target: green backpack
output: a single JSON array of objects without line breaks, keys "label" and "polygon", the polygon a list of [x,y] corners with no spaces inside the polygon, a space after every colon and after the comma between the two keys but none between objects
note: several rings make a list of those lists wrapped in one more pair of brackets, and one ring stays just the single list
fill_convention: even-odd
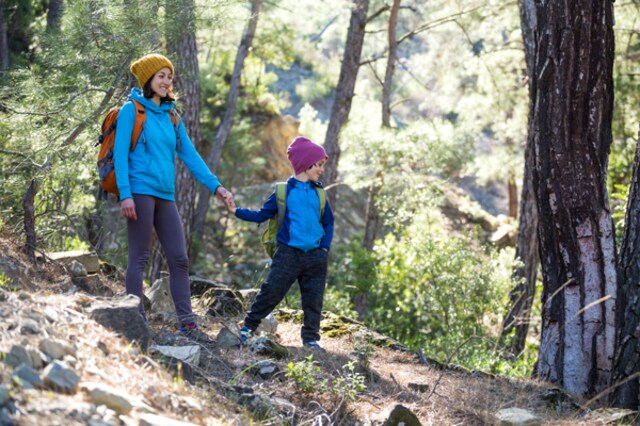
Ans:
[{"label": "green backpack", "polygon": [[[278,231],[282,225],[286,208],[286,182],[280,182],[275,184],[275,188],[277,204],[277,215],[269,219],[268,224],[262,235],[261,240],[263,247],[271,259],[275,253],[277,246],[276,238]],[[315,188],[318,194],[320,205],[320,218],[322,219],[326,202],[326,193],[324,189],[316,186]]]}]

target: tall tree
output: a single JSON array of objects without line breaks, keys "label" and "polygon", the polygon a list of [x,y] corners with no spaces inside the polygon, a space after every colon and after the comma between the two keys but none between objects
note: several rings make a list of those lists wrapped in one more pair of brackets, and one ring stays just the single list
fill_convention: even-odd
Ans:
[{"label": "tall tree", "polygon": [[47,15],[47,22],[46,31],[49,32],[58,30],[60,27],[60,23],[63,13],[63,0],[49,0],[49,5]]},{"label": "tall tree", "polygon": [[[215,173],[219,164],[223,149],[231,131],[234,121],[240,91],[241,77],[244,66],[244,62],[252,45],[258,22],[261,0],[253,0],[251,4],[251,13],[237,52],[226,105],[227,108],[213,143],[213,147],[206,161],[210,168]],[[195,212],[193,224],[193,233],[196,237],[202,235],[204,228],[204,224],[211,194],[207,188],[203,186],[199,189],[198,203]]]},{"label": "tall tree", "polygon": [[[387,28],[388,50],[388,54],[384,79],[382,83],[382,126],[386,128],[390,128],[391,108],[391,99],[393,79],[395,68],[397,45],[396,29],[397,29],[398,16],[401,0],[394,0],[390,10],[390,15]],[[380,171],[376,176],[373,184],[369,189],[366,214],[365,233],[363,239],[363,247],[367,250],[371,251],[379,228],[380,216],[377,206],[377,198],[382,186],[383,175]],[[362,310],[366,310],[366,305],[357,311],[360,315]]]},{"label": "tall tree", "polygon": [[[326,184],[330,185],[336,182],[341,151],[339,145],[339,134],[349,115],[360,61],[365,32],[369,2],[368,0],[354,0],[339,79],[325,139],[324,146],[330,159],[326,162],[323,180]],[[331,204],[335,206],[336,191],[328,191],[328,197]]]},{"label": "tall tree", "polygon": [[[200,109],[200,94],[199,71],[195,33],[195,0],[168,0],[166,4],[166,36],[169,55],[174,62],[176,71],[174,82],[174,88],[180,96],[180,117],[193,144],[197,147],[201,137],[199,121]],[[195,187],[195,181],[190,172],[182,162],[178,161],[176,169],[176,202],[182,221],[188,252],[190,243],[191,227],[193,216],[196,192]],[[151,267],[149,277],[151,282],[159,277],[165,263],[164,257],[159,247],[159,242],[154,238]]]},{"label": "tall tree", "polygon": [[614,48],[612,0],[578,0],[570,2],[536,2],[538,28],[536,41],[535,86],[533,97],[533,184],[539,216],[538,233],[543,279],[542,334],[536,374],[543,379],[557,384],[578,395],[593,395],[604,389],[609,383],[616,334],[614,312],[614,302],[617,290],[615,240],[606,187],[608,153],[612,140],[613,79],[612,74]]},{"label": "tall tree", "polygon": [[640,401],[640,385],[638,377],[640,373],[640,337],[637,332],[640,322],[640,283],[638,279],[640,271],[640,213],[640,133],[635,156],[632,181],[629,190],[625,220],[625,225],[620,254],[620,285],[617,296],[617,305],[618,321],[620,327],[612,381],[615,387],[611,397],[611,402],[618,407],[637,409]]},{"label": "tall tree", "polygon": [[9,50],[6,20],[4,10],[5,9],[4,0],[0,0],[0,72],[6,71],[9,67],[10,63]]},{"label": "tall tree", "polygon": [[522,34],[524,45],[526,66],[529,85],[529,129],[525,149],[523,184],[521,191],[518,234],[516,246],[516,257],[520,262],[513,272],[514,281],[518,283],[510,293],[511,307],[503,322],[502,338],[504,339],[513,332],[513,336],[510,340],[510,351],[515,354],[519,353],[525,348],[526,338],[528,333],[532,306],[534,297],[539,261],[537,235],[538,217],[532,180],[534,132],[532,131],[534,98],[536,92],[534,74],[536,33],[537,25],[534,0],[520,0],[520,11]]}]

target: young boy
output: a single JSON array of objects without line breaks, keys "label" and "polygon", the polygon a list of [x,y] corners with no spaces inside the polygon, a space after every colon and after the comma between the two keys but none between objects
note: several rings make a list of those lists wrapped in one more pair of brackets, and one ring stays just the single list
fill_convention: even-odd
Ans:
[{"label": "young boy", "polygon": [[[305,137],[298,135],[288,147],[287,154],[295,174],[287,180],[286,191],[286,206],[283,222],[277,234],[277,248],[273,257],[270,271],[266,282],[261,285],[260,291],[245,318],[244,326],[241,330],[241,338],[243,343],[252,336],[262,320],[282,301],[292,284],[297,280],[300,287],[304,320],[301,334],[303,345],[312,350],[325,351],[318,342],[320,338],[319,330],[327,270],[327,259],[333,235],[334,219],[329,203],[327,201],[321,218],[319,197],[316,187],[323,187],[318,181],[328,157],[324,148]],[[228,210],[240,219],[260,223],[277,215],[277,200],[275,190],[259,211],[236,207],[233,199],[228,199],[226,203]]]}]

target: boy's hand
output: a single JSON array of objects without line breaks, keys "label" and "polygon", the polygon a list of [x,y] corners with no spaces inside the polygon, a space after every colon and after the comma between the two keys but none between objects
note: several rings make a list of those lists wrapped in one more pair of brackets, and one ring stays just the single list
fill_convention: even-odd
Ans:
[{"label": "boy's hand", "polygon": [[230,197],[224,200],[225,201],[225,205],[227,209],[230,213],[235,214],[236,210],[236,205],[231,195]]}]

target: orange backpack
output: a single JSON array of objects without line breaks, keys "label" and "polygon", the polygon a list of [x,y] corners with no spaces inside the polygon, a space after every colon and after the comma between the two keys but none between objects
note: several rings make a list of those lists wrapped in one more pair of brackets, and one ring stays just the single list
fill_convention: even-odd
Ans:
[{"label": "orange backpack", "polygon": [[[119,193],[116,182],[115,169],[113,162],[114,149],[117,118],[121,108],[113,108],[107,114],[102,122],[101,133],[95,146],[100,145],[97,164],[100,181],[99,197],[107,200],[109,192],[119,197]],[[132,99],[136,112],[135,120],[131,137],[130,151],[134,150],[143,131],[146,118],[145,107],[138,102]],[[178,149],[180,149],[180,140],[178,132],[180,122],[180,118],[173,108],[169,111],[176,134],[176,138]]]}]

